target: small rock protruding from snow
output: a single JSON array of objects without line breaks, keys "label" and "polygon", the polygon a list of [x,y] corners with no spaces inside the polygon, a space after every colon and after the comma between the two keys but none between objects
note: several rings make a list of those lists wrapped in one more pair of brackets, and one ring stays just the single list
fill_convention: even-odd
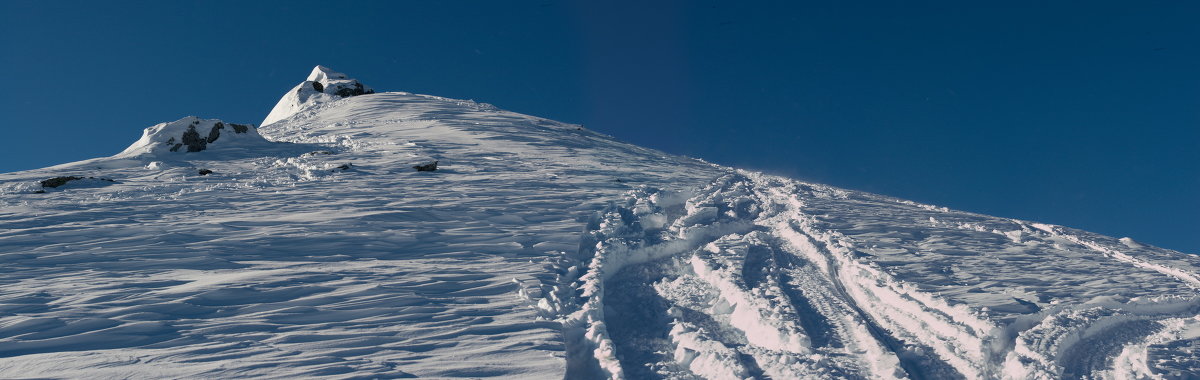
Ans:
[{"label": "small rock protruding from snow", "polygon": [[284,95],[263,121],[261,125],[267,125],[286,118],[312,105],[358,95],[373,94],[374,90],[355,79],[349,78],[343,73],[336,72],[327,67],[318,65],[313,70],[305,81],[296,86],[290,91]]},{"label": "small rock protruding from snow", "polygon": [[412,167],[418,171],[437,171],[438,161],[434,161],[424,164],[416,165]]},{"label": "small rock protruding from snow", "polygon": [[57,188],[65,185],[73,181],[83,181],[115,183],[113,179],[91,177],[69,176],[61,176],[39,181],[40,185],[44,188]]},{"label": "small rock protruding from snow", "polygon": [[158,124],[145,129],[141,138],[116,156],[121,157],[130,157],[144,155],[155,155],[178,154],[203,151],[215,147],[252,147],[270,143],[259,134],[254,126],[229,123],[214,119],[202,119],[195,117],[186,117],[177,121]]}]

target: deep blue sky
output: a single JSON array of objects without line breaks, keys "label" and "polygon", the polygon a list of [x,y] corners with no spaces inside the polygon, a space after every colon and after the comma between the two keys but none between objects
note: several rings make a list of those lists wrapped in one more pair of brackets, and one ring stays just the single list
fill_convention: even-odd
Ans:
[{"label": "deep blue sky", "polygon": [[556,2],[544,0],[509,2],[183,2],[0,2],[0,68],[4,74],[0,119],[0,172],[23,170],[116,153],[138,138],[143,127],[188,115],[259,123],[282,94],[320,63],[349,74],[380,90],[406,91],[489,102],[506,109],[584,125],[632,143],[727,164],[982,213],[1062,224],[1200,254],[1200,7],[1194,2],[987,2],[836,2],[735,4],[731,2]]}]

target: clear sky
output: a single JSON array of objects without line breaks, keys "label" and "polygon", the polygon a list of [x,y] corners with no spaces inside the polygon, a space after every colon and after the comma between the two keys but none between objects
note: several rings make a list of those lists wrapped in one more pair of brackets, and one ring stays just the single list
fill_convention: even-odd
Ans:
[{"label": "clear sky", "polygon": [[138,138],[144,127],[189,115],[258,124],[281,95],[322,63],[383,91],[405,91],[488,102],[508,110],[577,123],[632,143],[727,164],[982,213],[1065,225],[1200,254],[1200,4],[1186,1],[1092,2],[801,2],[627,1],[577,2],[535,1],[339,2],[155,1],[137,2],[0,1],[0,65],[5,77],[0,97],[0,173],[28,169],[117,153]]}]

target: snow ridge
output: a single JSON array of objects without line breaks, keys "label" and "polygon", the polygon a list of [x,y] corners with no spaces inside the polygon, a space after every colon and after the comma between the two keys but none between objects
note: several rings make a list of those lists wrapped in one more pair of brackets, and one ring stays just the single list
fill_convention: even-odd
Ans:
[{"label": "snow ridge", "polygon": [[1084,246],[1116,260],[1158,272],[1175,278],[1187,284],[1195,289],[1200,289],[1200,275],[1190,271],[1152,262],[1148,260],[1137,258],[1124,253],[1117,249],[1094,241],[1086,240],[1076,235],[1065,232],[1065,228],[1038,223],[1035,223],[1031,226],[1048,233],[1055,237],[1063,238],[1073,243]]}]

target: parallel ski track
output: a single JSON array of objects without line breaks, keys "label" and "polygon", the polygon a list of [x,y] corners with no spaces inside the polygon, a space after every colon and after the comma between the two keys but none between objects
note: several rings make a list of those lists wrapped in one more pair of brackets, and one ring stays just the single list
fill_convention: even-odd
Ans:
[{"label": "parallel ski track", "polygon": [[[904,373],[888,365],[879,366],[876,356],[895,357],[891,361],[910,373],[920,373],[911,365],[900,360],[897,356],[908,355],[885,330],[871,322],[871,318],[857,306],[837,279],[835,270],[831,272],[829,257],[820,263],[810,262],[812,258],[796,253],[786,240],[770,234],[772,223],[792,217],[778,212],[788,208],[771,200],[773,195],[760,188],[762,184],[740,174],[731,174],[715,182],[720,183],[694,198],[734,196],[738,187],[756,200],[763,213],[750,228],[708,235],[702,240],[688,242],[685,249],[673,249],[672,259],[685,261],[704,247],[718,241],[733,240],[732,244],[748,244],[770,252],[770,260],[737,271],[744,274],[748,271],[760,270],[766,273],[740,278],[744,291],[784,295],[781,304],[767,302],[767,310],[778,310],[794,317],[790,320],[765,320],[786,329],[773,334],[788,335],[786,326],[793,325],[809,337],[809,346],[804,350],[826,357],[820,363],[811,361],[809,354],[789,353],[772,348],[755,345],[757,331],[752,333],[729,324],[728,317],[721,318],[718,329],[723,335],[732,332],[743,334],[735,341],[724,340],[720,343],[741,352],[744,365],[758,378],[770,378],[769,370],[759,369],[759,363],[783,360],[810,361],[794,367],[808,368],[810,372],[790,372],[792,376],[832,378],[875,378],[904,377]],[[682,213],[667,221],[668,226],[695,215]],[[597,368],[605,365],[575,363],[574,368]],[[606,377],[623,379],[627,371],[611,372]],[[629,368],[654,363],[631,363],[624,360],[621,367]],[[619,323],[612,322],[621,315],[605,315],[609,327]],[[713,283],[710,276],[709,285],[714,289],[727,288],[729,284]],[[724,266],[710,257],[705,265]],[[573,264],[578,265],[594,257],[586,255]],[[597,347],[575,348],[574,352],[591,351]],[[767,238],[746,240],[749,234]],[[655,250],[654,245],[640,247],[645,251]],[[584,339],[576,339],[575,344],[587,344]],[[692,272],[677,275],[697,275]],[[648,263],[635,265],[663,265]],[[602,363],[606,358],[595,358]]]},{"label": "parallel ski track", "polygon": [[[927,379],[926,375],[921,366],[939,368],[943,377],[946,373],[947,364],[928,357],[918,360],[904,344],[877,323],[872,316],[863,310],[853,296],[848,292],[839,272],[838,264],[831,251],[830,242],[823,242],[822,246],[815,246],[825,257],[826,268],[823,273],[835,294],[837,300],[841,302],[863,321],[863,325],[874,339],[899,359],[899,364],[909,377],[915,379]],[[782,216],[787,218],[784,224],[788,227],[786,231],[773,231],[780,236],[786,236],[791,233],[798,234],[811,243],[821,241],[801,227],[795,225],[795,221],[804,217],[802,210],[804,202],[796,195],[793,186],[784,186],[792,191],[785,192],[778,190],[782,184],[769,184],[762,178],[756,178],[755,182],[756,188],[763,189],[757,192],[761,203],[768,203],[786,199]],[[795,251],[795,243],[786,238],[778,238],[792,244],[786,251]],[[795,261],[806,259],[795,253],[789,253]]]},{"label": "parallel ski track", "polygon": [[[1196,325],[1196,302],[1147,303],[1148,310],[1086,309],[1059,308],[1043,312],[1041,325],[1021,328],[1004,343],[994,322],[958,311],[933,295],[915,293],[890,275],[854,257],[848,241],[836,231],[825,231],[816,216],[805,214],[807,196],[840,197],[837,190],[739,170],[725,175],[687,199],[655,203],[673,197],[651,190],[630,195],[623,205],[615,205],[592,225],[578,255],[559,264],[560,288],[546,290],[560,298],[559,315],[571,315],[566,324],[574,376],[586,375],[598,378],[910,378],[917,379],[974,378],[993,379],[1010,378],[1014,356],[1025,362],[1015,376],[1035,378],[1125,378],[1154,375],[1145,362],[1147,352],[1175,341],[1192,340],[1179,328],[1163,330],[1172,324]],[[1014,221],[1032,230],[1045,231],[1044,237],[1083,246],[1113,260],[1152,270],[1200,290],[1200,274],[1135,256],[1066,231],[1060,227]],[[675,322],[643,331],[636,342],[627,342],[629,331],[614,338],[609,328],[644,324],[623,313],[604,313],[604,309],[623,310],[664,302]],[[619,276],[619,281],[641,281],[640,293],[609,294],[622,304],[605,305],[606,281]],[[693,290],[684,300],[660,293],[681,287],[662,283],[680,280]],[[887,284],[862,283],[865,271]],[[648,344],[637,349],[642,354],[622,353],[631,344]],[[662,229],[645,229],[657,223]]]}]

